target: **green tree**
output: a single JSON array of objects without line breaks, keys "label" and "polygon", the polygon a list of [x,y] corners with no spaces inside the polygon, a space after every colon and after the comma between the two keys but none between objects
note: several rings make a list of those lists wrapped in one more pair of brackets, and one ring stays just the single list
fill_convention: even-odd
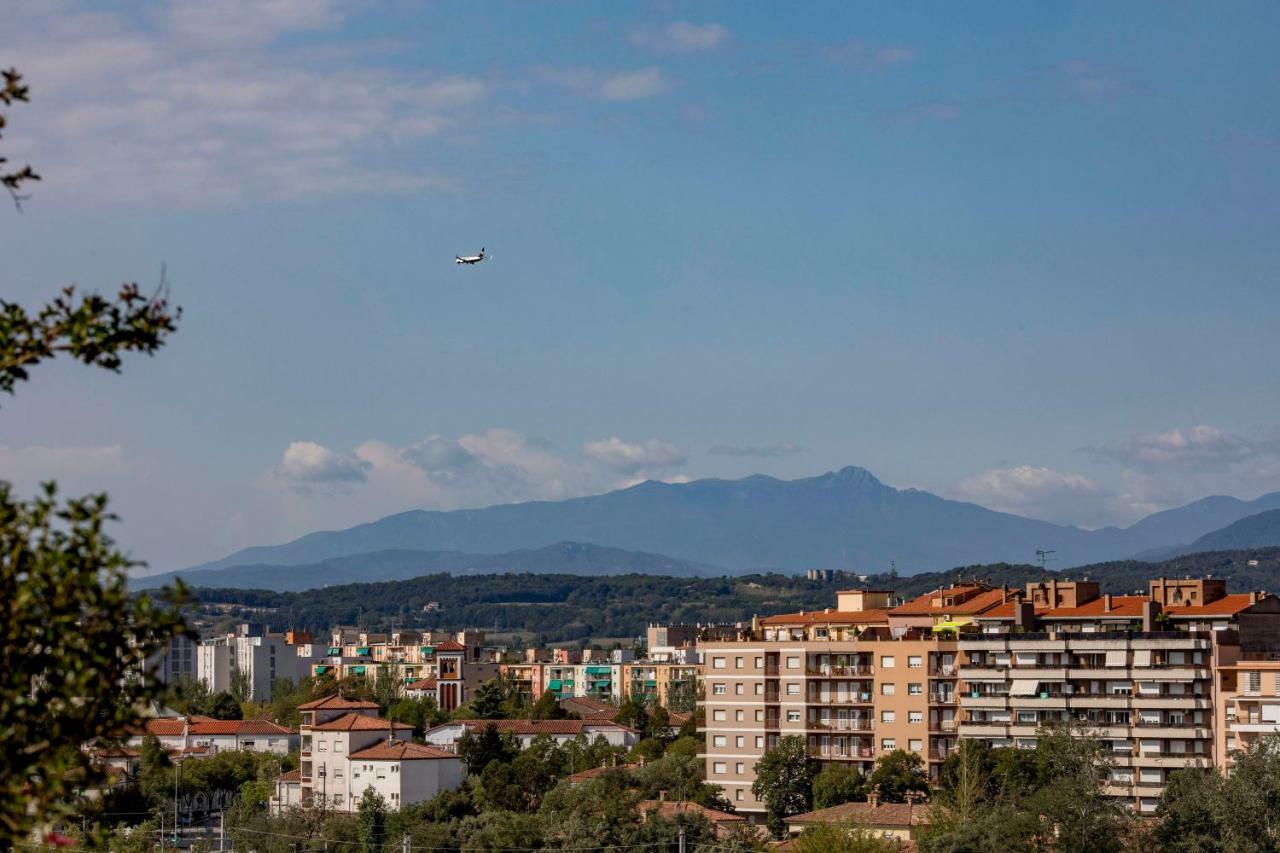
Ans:
[{"label": "green tree", "polygon": [[481,773],[492,761],[511,762],[519,752],[518,744],[510,734],[500,734],[495,725],[487,725],[478,735],[468,731],[459,738],[456,747],[458,755],[471,773]]},{"label": "green tree", "polygon": [[811,809],[812,783],[817,771],[817,763],[808,756],[804,739],[799,736],[789,735],[780,739],[777,746],[765,752],[756,767],[756,779],[752,786],[752,793],[766,806],[768,826],[776,837],[781,837],[785,831],[785,818]]},{"label": "green tree", "polygon": [[[19,204],[24,197],[18,191],[25,182],[41,180],[29,164],[12,171],[3,171],[8,161],[6,157],[0,157],[0,182],[9,192],[15,203]],[[29,98],[29,88],[21,82],[22,78],[16,69],[10,69],[2,72],[3,85],[0,89],[0,103],[7,107],[16,102],[27,102]],[[7,119],[5,113],[0,113],[0,131],[5,127]]]},{"label": "green tree", "polygon": [[1041,837],[1053,837],[1055,849],[1064,853],[1075,853],[1119,851],[1131,830],[1132,816],[1124,804],[1103,792],[1112,766],[1103,750],[1102,742],[1082,728],[1062,726],[1042,729],[1038,733],[1035,755],[1047,782],[1026,800],[1025,810],[1041,817]]},{"label": "green tree", "polygon": [[386,840],[387,818],[387,807],[385,801],[372,786],[367,786],[359,803],[357,817],[359,842],[361,853],[380,853]]},{"label": "green tree", "polygon": [[532,705],[530,712],[530,719],[537,720],[553,720],[567,718],[567,712],[560,706],[554,693],[548,690]]},{"label": "green tree", "polygon": [[821,824],[806,828],[791,844],[789,849],[798,853],[897,853],[902,849],[896,841],[882,838],[865,827],[853,822],[840,824]]},{"label": "green tree", "polygon": [[864,801],[867,797],[867,782],[861,773],[848,765],[834,762],[824,766],[814,777],[812,788],[813,809],[823,809],[849,802]]},{"label": "green tree", "polygon": [[243,719],[243,711],[240,701],[236,700],[230,692],[219,692],[210,698],[206,707],[206,714],[214,719],[225,720],[238,720]]},{"label": "green tree", "polygon": [[1225,843],[1231,832],[1223,823],[1226,810],[1226,786],[1221,775],[1215,770],[1184,769],[1174,773],[1169,780],[1157,809],[1157,820],[1151,836],[1158,849],[1172,853],[1214,853],[1227,850]]},{"label": "green tree", "polygon": [[229,693],[238,706],[251,698],[252,686],[248,673],[242,669],[236,668],[231,671]]},{"label": "green tree", "polygon": [[498,678],[493,678],[482,683],[477,687],[472,695],[470,703],[470,712],[474,719],[499,719],[505,716],[504,706],[507,700],[507,696],[502,683]]},{"label": "green tree", "polygon": [[181,713],[189,715],[204,715],[208,713],[209,703],[211,699],[211,692],[204,681],[187,677],[183,677],[173,684],[169,697],[170,706]]},{"label": "green tree", "polygon": [[883,802],[905,802],[908,793],[921,794],[928,794],[929,790],[928,778],[922,758],[916,753],[908,752],[900,748],[878,758],[869,780],[870,787],[877,792]]}]

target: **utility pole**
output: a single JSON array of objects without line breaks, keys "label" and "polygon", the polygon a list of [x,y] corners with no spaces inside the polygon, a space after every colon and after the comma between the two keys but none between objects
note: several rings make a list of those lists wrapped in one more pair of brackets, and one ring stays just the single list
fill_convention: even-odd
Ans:
[{"label": "utility pole", "polygon": [[181,757],[175,764],[174,801],[174,820],[173,843],[175,850],[178,845],[179,824],[178,811],[179,782],[181,762]]},{"label": "utility pole", "polygon": [[402,837],[402,843],[401,847],[402,853],[410,853],[410,836],[407,834]]},{"label": "utility pole", "polygon": [[219,844],[218,849],[219,853],[224,853],[225,849],[225,810],[221,810],[219,814]]},{"label": "utility pole", "polygon": [[679,853],[686,853],[686,827],[682,824],[679,828],[678,843],[678,849]]}]

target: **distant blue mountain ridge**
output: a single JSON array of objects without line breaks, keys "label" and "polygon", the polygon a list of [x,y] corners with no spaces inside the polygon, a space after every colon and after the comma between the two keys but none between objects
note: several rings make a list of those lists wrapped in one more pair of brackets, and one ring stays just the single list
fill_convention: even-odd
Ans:
[{"label": "distant blue mountain ridge", "polygon": [[[383,552],[459,552],[464,555],[499,555],[571,543],[643,553],[654,559],[702,567],[722,567],[726,574],[764,569],[791,571],[817,567],[882,572],[892,559],[902,574],[980,563],[1033,561],[1037,549],[1054,550],[1054,565],[1060,568],[1129,557],[1185,544],[1248,516],[1280,507],[1280,491],[1249,501],[1218,495],[1148,516],[1130,527],[1089,530],[999,512],[914,489],[898,489],[885,485],[864,468],[848,467],[824,475],[787,481],[759,474],[736,480],[708,479],[676,484],[649,482],[605,494],[559,501],[539,501],[454,511],[411,510],[343,530],[312,533],[282,545],[252,547],[178,573],[184,576],[238,567],[255,567],[261,572]],[[348,582],[366,579],[353,565]],[[360,565],[376,574],[376,559]],[[616,552],[606,562],[619,564]]]}]

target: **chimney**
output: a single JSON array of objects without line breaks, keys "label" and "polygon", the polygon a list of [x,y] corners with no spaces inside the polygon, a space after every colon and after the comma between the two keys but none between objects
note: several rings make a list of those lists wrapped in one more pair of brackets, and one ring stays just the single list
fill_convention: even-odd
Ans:
[{"label": "chimney", "polygon": [[1162,610],[1161,602],[1156,600],[1149,599],[1143,602],[1142,613],[1142,630],[1145,632],[1151,632],[1155,630],[1155,620]]},{"label": "chimney", "polygon": [[1256,604],[1259,598],[1259,595],[1257,591],[1252,591],[1249,593],[1250,599],[1250,604]]},{"label": "chimney", "polygon": [[1014,609],[1014,626],[1026,629],[1030,629],[1034,620],[1034,605],[1029,601],[1016,601]]},{"label": "chimney", "polygon": [[667,789],[660,789],[658,793],[659,793],[659,802],[664,802],[667,797]]},{"label": "chimney", "polygon": [[868,802],[872,809],[878,808],[878,803],[879,797],[878,790],[872,789],[868,795]]},{"label": "chimney", "polygon": [[1110,613],[1113,608],[1113,599],[1112,594],[1108,593],[1103,595],[1104,603],[1104,612]]}]

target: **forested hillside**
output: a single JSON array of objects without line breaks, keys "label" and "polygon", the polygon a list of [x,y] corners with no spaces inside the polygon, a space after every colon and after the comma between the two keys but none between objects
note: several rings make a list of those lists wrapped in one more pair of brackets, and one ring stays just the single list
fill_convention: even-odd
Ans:
[{"label": "forested hillside", "polygon": [[1042,571],[1038,566],[1003,564],[960,567],[949,571],[911,576],[875,575],[862,580],[848,575],[821,582],[779,573],[715,578],[683,578],[637,574],[605,577],[533,574],[454,575],[436,574],[402,581],[338,586],[296,593],[232,589],[196,589],[195,596],[205,617],[226,620],[238,618],[323,631],[336,624],[361,624],[374,631],[395,625],[426,629],[480,628],[531,633],[550,641],[575,640],[594,636],[625,637],[642,635],[647,624],[657,622],[732,622],[749,620],[752,616],[834,606],[836,589],[858,586],[893,589],[905,598],[953,582],[977,579],[1016,587],[1043,577],[1096,578],[1108,592],[1130,592],[1144,588],[1150,577],[1211,574],[1228,579],[1231,590],[1264,589],[1280,592],[1280,547],[1255,550],[1193,554],[1159,563],[1128,561],[1104,563],[1062,572]]}]

